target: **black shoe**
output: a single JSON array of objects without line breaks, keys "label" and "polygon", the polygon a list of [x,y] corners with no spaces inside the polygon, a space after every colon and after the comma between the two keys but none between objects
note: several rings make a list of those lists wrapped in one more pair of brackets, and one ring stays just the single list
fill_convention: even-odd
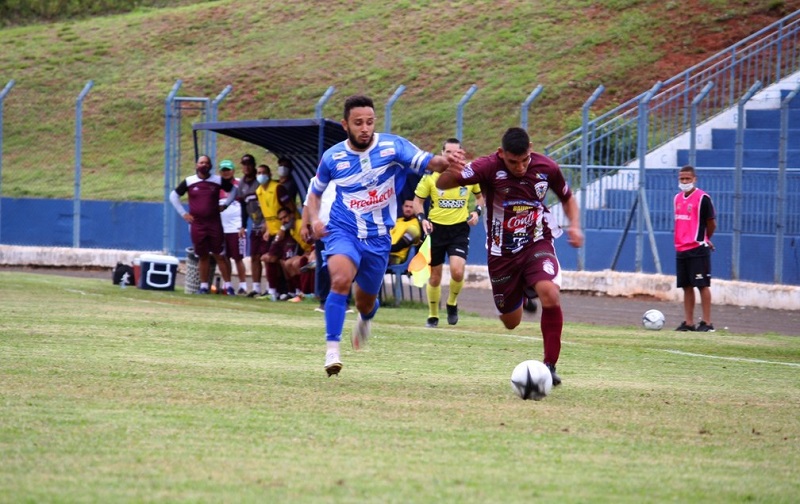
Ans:
[{"label": "black shoe", "polygon": [[696,329],[694,325],[689,325],[684,321],[683,321],[680,326],[675,329],[675,330],[680,332],[695,331]]},{"label": "black shoe", "polygon": [[447,316],[447,320],[449,325],[456,325],[459,319],[458,316],[458,309],[457,305],[452,305],[446,304]]},{"label": "black shoe", "polygon": [[434,328],[438,327],[438,321],[439,321],[438,317],[429,317],[426,323],[426,327],[430,328]]},{"label": "black shoe", "polygon": [[526,297],[523,303],[523,309],[528,312],[531,313],[536,313],[538,309],[538,305],[534,298],[528,298]]},{"label": "black shoe", "polygon": [[561,381],[560,377],[556,374],[556,369],[555,365],[547,363],[544,364],[547,366],[551,373],[552,379],[552,383],[554,387],[557,386],[561,385]]},{"label": "black shoe", "polygon": [[258,291],[254,290],[247,294],[248,299],[249,298],[253,298],[261,295],[260,294]]},{"label": "black shoe", "polygon": [[715,328],[714,328],[713,324],[708,324],[704,321],[701,320],[699,324],[695,330],[698,332],[715,332]]}]

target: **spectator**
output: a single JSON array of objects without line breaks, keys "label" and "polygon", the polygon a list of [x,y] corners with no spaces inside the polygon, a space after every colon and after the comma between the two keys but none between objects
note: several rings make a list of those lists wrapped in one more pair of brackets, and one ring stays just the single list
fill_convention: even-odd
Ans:
[{"label": "spectator", "polygon": [[257,191],[259,187],[269,182],[269,166],[261,165],[257,171],[256,166],[256,159],[250,154],[244,154],[240,161],[243,171],[243,176],[239,183],[238,190],[239,197],[242,202],[242,228],[247,229],[248,218],[252,220],[251,228],[249,236],[250,242],[250,264],[253,287],[247,297],[255,297],[261,294],[262,265],[261,256],[267,252],[268,248],[263,239],[265,228],[265,223],[257,195]]},{"label": "spectator", "polygon": [[[239,202],[239,198],[235,198],[231,203],[221,214],[225,243],[224,259],[230,269],[231,261],[235,264],[239,282],[238,294],[247,295],[247,279],[245,266],[243,260],[246,244],[246,231],[242,224],[242,206]],[[220,177],[224,180],[230,180],[238,188],[240,183],[235,177],[234,173],[235,167],[233,162],[229,160],[223,160],[220,164]],[[222,190],[220,204],[221,206],[228,197],[227,191]],[[227,295],[234,295],[233,286],[225,290]]]},{"label": "spectator", "polygon": [[277,160],[278,165],[276,170],[279,184],[277,192],[278,204],[283,207],[287,207],[298,216],[297,204],[298,190],[297,186],[292,176],[293,168],[293,162],[288,157],[282,157]]},{"label": "spectator", "polygon": [[261,164],[258,169],[262,180],[265,180],[256,191],[261,211],[265,221],[265,227],[262,237],[266,251],[260,256],[260,260],[264,263],[268,286],[261,298],[269,298],[276,301],[278,297],[277,287],[282,279],[282,272],[278,259],[282,253],[278,247],[273,253],[272,247],[274,243],[274,239],[280,230],[281,223],[278,217],[278,211],[280,207],[277,196],[278,182],[269,176],[269,167]]},{"label": "spectator", "polygon": [[401,264],[406,261],[410,246],[419,244],[422,232],[418,219],[415,217],[413,200],[407,200],[403,202],[402,213],[402,217],[397,220],[391,232],[392,244],[390,250],[389,264]]},{"label": "spectator", "polygon": [[295,213],[286,207],[281,207],[278,214],[282,224],[281,230],[274,241],[282,245],[283,252],[280,261],[288,286],[288,295],[293,297],[290,301],[297,302],[301,301],[305,294],[301,288],[300,279],[300,269],[308,263],[313,254],[313,245],[304,238],[302,233],[303,225],[301,220],[295,218]]}]

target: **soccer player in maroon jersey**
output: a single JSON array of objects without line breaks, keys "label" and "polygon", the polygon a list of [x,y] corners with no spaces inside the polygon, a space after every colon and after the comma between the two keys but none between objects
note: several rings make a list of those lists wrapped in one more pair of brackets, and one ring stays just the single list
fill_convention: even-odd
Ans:
[{"label": "soccer player in maroon jersey", "polygon": [[[209,253],[214,256],[224,281],[230,286],[230,269],[222,254],[224,250],[224,236],[220,214],[236,198],[237,188],[230,179],[223,179],[218,175],[211,175],[212,164],[209,156],[201,155],[196,162],[196,174],[186,178],[171,192],[170,201],[175,209],[190,226],[190,232],[195,254],[198,256],[198,268],[201,282],[198,294],[209,294],[208,278],[210,267]],[[184,208],[180,201],[180,197],[188,193],[189,212]],[[222,189],[228,193],[228,197],[220,206],[220,193]]]},{"label": "soccer player in maroon jersey", "polygon": [[556,364],[560,354],[563,317],[560,300],[561,270],[552,241],[563,233],[544,203],[547,191],[552,190],[561,202],[565,214],[570,221],[567,230],[569,244],[575,247],[582,247],[584,238],[579,219],[579,209],[570,189],[557,163],[543,154],[533,152],[528,134],[524,129],[516,127],[507,130],[503,136],[501,146],[494,154],[479,158],[467,164],[451,162],[449,168],[440,175],[437,186],[441,190],[478,183],[486,202],[487,245],[488,267],[495,305],[506,328],[513,329],[521,323],[524,301],[536,291],[542,305],[541,326],[544,350],[543,361],[551,371],[554,385],[559,385],[561,380],[556,373]]}]

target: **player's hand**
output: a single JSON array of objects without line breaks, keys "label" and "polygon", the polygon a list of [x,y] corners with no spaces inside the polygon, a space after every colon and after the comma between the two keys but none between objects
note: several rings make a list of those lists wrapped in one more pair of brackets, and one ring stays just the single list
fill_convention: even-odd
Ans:
[{"label": "player's hand", "polygon": [[187,213],[183,215],[183,218],[187,223],[192,224],[194,220],[194,217],[189,213]]},{"label": "player's hand", "polygon": [[241,227],[238,233],[239,237],[242,238],[246,237],[246,229]]},{"label": "player's hand", "polygon": [[470,226],[473,226],[477,224],[479,217],[477,213],[478,212],[471,212],[468,221],[467,221]]},{"label": "player's hand", "polygon": [[300,231],[301,237],[306,243],[310,243],[313,238],[313,233],[310,227],[311,226],[302,226]]},{"label": "player's hand", "polygon": [[426,219],[423,219],[420,224],[424,233],[424,234],[428,235],[432,233],[433,229],[433,226],[432,222]]},{"label": "player's hand", "polygon": [[567,231],[569,244],[576,248],[582,247],[584,242],[584,236],[582,230],[577,226],[570,226]]},{"label": "player's hand", "polygon": [[263,240],[265,241],[269,241],[270,235],[269,230],[268,232],[268,228],[267,230],[265,230],[262,236]]},{"label": "player's hand", "polygon": [[324,223],[319,220],[317,220],[312,223],[312,228],[315,239],[320,239],[323,237],[328,235],[328,232]]},{"label": "player's hand", "polygon": [[710,240],[706,240],[706,242],[708,245],[711,251],[714,252],[716,249],[714,245]]}]

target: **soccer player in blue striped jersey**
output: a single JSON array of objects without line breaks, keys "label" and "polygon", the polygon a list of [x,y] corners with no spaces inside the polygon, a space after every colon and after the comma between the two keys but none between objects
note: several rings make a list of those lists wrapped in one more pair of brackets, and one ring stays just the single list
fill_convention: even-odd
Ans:
[{"label": "soccer player in blue striped jersey", "polygon": [[[391,245],[390,229],[394,226],[397,210],[396,194],[402,189],[409,171],[420,175],[426,170],[440,172],[449,167],[450,159],[421,150],[405,138],[395,135],[375,132],[376,119],[373,102],[368,96],[354,95],[345,100],[342,124],[349,138],[333,146],[324,152],[308,197],[309,220],[316,238],[324,240],[325,247],[324,256],[331,278],[331,291],[325,303],[326,335],[327,344],[325,369],[329,376],[339,373],[342,367],[339,348],[347,307],[347,300],[353,281],[355,281],[355,304],[359,314],[351,339],[354,350],[359,350],[366,342],[370,333],[370,323],[379,306],[378,295],[386,271]],[[321,195],[331,181],[336,183],[336,196],[330,210],[329,220],[326,226],[318,217]]]}]

